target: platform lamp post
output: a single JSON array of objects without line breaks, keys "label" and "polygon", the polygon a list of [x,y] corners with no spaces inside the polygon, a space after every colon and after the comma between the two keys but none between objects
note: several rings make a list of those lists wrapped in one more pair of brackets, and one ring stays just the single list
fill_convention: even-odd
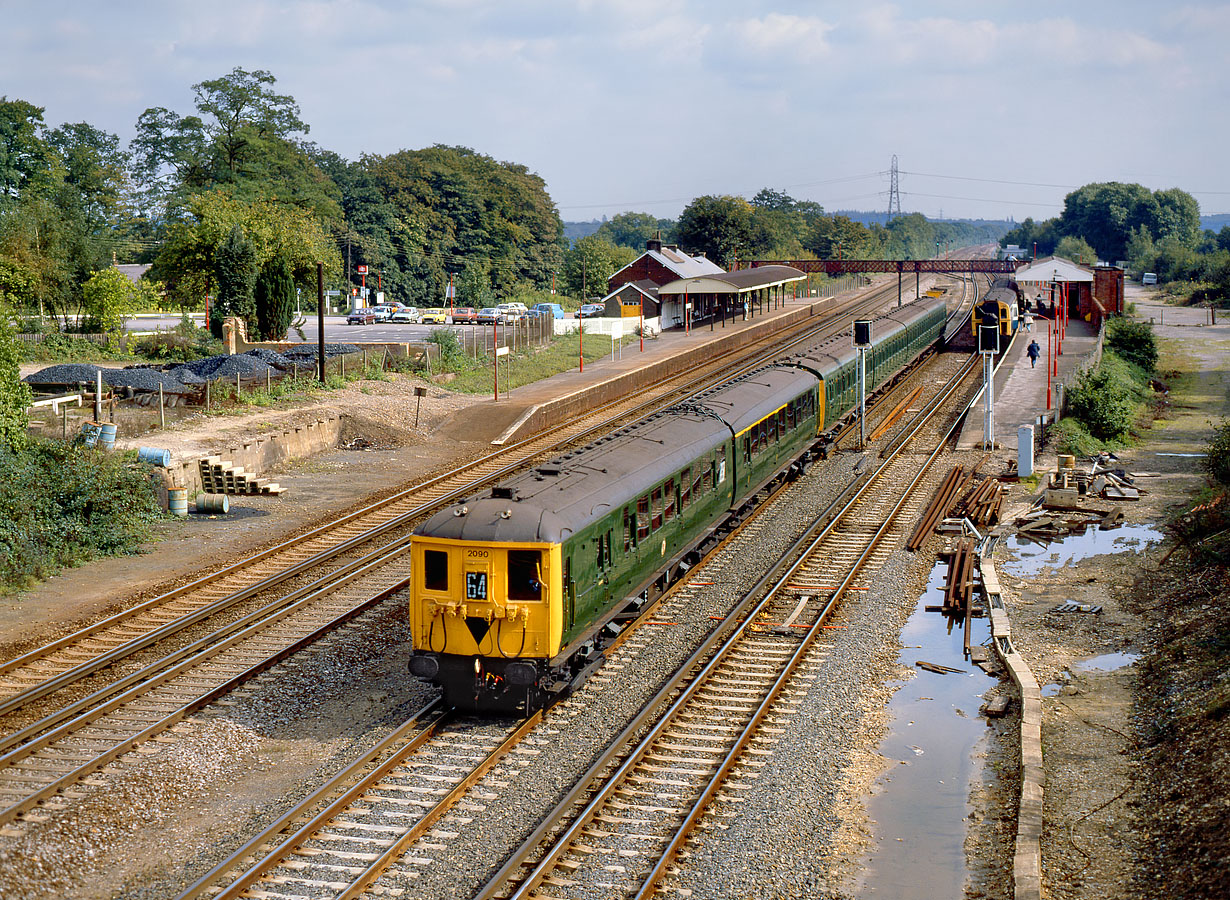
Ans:
[{"label": "platform lamp post", "polygon": [[872,342],[872,321],[863,319],[853,321],[853,345],[858,354],[858,370],[857,374],[859,397],[859,449],[863,449],[865,445],[865,396],[866,390],[865,363],[866,353]]},{"label": "platform lamp post", "polygon": [[1050,410],[1052,402],[1052,360],[1053,356],[1052,351],[1052,322],[1048,317],[1047,321],[1048,337],[1046,369],[1047,373],[1047,395],[1046,408]]},{"label": "platform lamp post", "polygon": [[978,348],[983,359],[984,397],[984,449],[994,450],[994,388],[993,379],[994,373],[993,360],[999,349],[999,325],[979,325]]}]

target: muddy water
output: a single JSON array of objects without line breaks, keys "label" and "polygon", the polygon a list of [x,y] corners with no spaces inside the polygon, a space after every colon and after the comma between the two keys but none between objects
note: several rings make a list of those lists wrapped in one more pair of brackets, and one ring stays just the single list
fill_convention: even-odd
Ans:
[{"label": "muddy water", "polygon": [[1009,553],[998,565],[1006,572],[1023,579],[1037,575],[1045,569],[1058,569],[1088,557],[1139,550],[1163,539],[1163,533],[1150,525],[1127,525],[1105,531],[1092,526],[1082,533],[1075,533],[1062,539],[1039,543],[1014,535],[1006,541]]},{"label": "muddy water", "polygon": [[[879,749],[889,767],[877,782],[867,806],[876,844],[864,862],[857,897],[881,900],[910,900],[961,897],[967,874],[964,850],[968,794],[975,769],[975,750],[987,729],[978,713],[983,695],[996,681],[963,659],[963,629],[955,625],[949,634],[948,621],[941,613],[924,611],[925,605],[941,605],[947,566],[937,565],[930,575],[928,587],[902,631],[899,661],[913,670],[913,676],[901,682],[889,704],[890,728]],[[976,617],[972,622],[971,645],[980,644],[989,638],[989,619]],[[914,666],[920,660],[960,669],[961,673],[936,674]]]}]

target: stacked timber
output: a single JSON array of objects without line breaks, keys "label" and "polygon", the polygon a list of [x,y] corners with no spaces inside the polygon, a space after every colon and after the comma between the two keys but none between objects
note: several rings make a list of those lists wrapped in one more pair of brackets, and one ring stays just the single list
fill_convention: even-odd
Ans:
[{"label": "stacked timber", "polygon": [[198,464],[203,491],[210,494],[267,495],[277,495],[285,491],[278,483],[244,471],[243,467],[234,466],[230,461],[224,461],[218,455],[199,459]]}]

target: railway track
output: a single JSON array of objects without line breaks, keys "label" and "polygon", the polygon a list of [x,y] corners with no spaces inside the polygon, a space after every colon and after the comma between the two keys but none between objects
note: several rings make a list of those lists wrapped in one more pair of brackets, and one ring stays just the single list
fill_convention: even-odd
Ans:
[{"label": "railway track", "polygon": [[[592,767],[593,777],[580,783],[479,894],[482,899],[539,896],[649,896],[669,874],[669,867],[719,791],[741,772],[755,774],[756,759],[778,730],[765,724],[792,684],[807,678],[808,656],[817,645],[831,611],[846,594],[866,588],[867,579],[905,534],[926,498],[916,488],[945,444],[956,422],[937,429],[928,425],[953,407],[945,400],[911,426],[914,440],[930,427],[931,453],[920,466],[917,456],[898,451],[858,485],[852,496],[834,516],[816,524],[815,534],[798,560],[787,566],[758,598],[764,584],[755,585],[733,615],[730,635],[709,655],[705,645],[693,657],[700,670],[690,676],[688,666],[658,693],[667,706],[663,713],[647,710],[625,730],[629,740],[615,743]],[[940,391],[951,400],[976,367],[971,362]]]},{"label": "railway track", "polygon": [[[608,418],[599,425],[581,423],[484,458],[473,466],[428,481],[295,540],[257,555],[0,666],[0,719],[9,730],[0,741],[0,825],[11,822],[237,686],[395,594],[408,578],[408,535],[412,523],[435,508],[519,466],[610,426],[612,420],[642,413],[649,404],[642,399],[606,409]],[[696,390],[696,382],[713,374],[692,373],[658,394],[653,406],[661,406]],[[758,346],[741,364],[742,369],[760,365],[767,349]],[[881,297],[865,297],[859,307],[882,303]],[[718,366],[727,378],[732,374],[729,361]],[[770,352],[781,352],[780,337],[773,339]],[[797,340],[808,340],[816,329],[808,329]]]},{"label": "railway track", "polygon": [[[517,762],[500,762],[509,756],[534,757],[543,743],[532,733],[540,717],[505,725],[439,720],[417,734],[409,722],[388,745],[402,744],[397,750],[376,749],[370,755],[389,754],[382,764],[361,760],[368,770],[359,781],[348,771],[277,821],[180,895],[178,899],[293,896],[358,897],[370,891],[375,895],[398,894],[380,878],[386,871],[395,884],[411,884],[436,865],[461,828],[486,811],[518,771]],[[795,626],[804,613],[793,607],[811,607],[810,593],[819,599],[824,589],[810,586],[808,602],[789,597],[790,611],[778,600],[767,615],[783,620],[772,627],[783,633],[766,632],[740,651],[751,655],[731,670],[729,662],[722,664],[727,692],[735,695],[722,705],[746,704],[746,672],[771,673],[766,659],[800,646]],[[684,581],[642,615],[641,630],[630,632],[629,644],[656,639],[641,632],[665,626],[694,603],[697,585]],[[861,529],[847,510],[843,529],[833,522],[828,529],[834,543],[847,545],[843,560],[852,564],[854,543],[848,535]],[[722,727],[701,727],[698,746],[710,749],[721,731],[729,731],[730,708],[718,712]],[[723,631],[720,627],[694,657],[695,661],[706,655]],[[881,509],[863,507],[864,518],[883,522]],[[815,574],[802,571],[782,577],[792,585]],[[730,628],[750,615],[743,608],[730,617]],[[668,740],[676,740],[686,724],[666,729]],[[643,724],[635,721],[624,730],[625,739]],[[670,685],[657,694],[661,698],[676,689]],[[831,554],[831,544],[812,556]],[[439,823],[453,809],[448,827]],[[755,530],[758,519],[745,526]],[[317,798],[333,796],[327,804]]]}]

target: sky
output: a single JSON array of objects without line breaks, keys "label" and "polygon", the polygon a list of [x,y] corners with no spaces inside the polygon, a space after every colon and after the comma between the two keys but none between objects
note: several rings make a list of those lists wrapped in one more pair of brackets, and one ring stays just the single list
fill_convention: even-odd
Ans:
[{"label": "sky", "polygon": [[1120,181],[1190,191],[1206,214],[1229,212],[1230,4],[1112,0],[1015,3],[930,0],[906,4],[761,0],[362,0],[161,2],[0,0],[0,95],[44,106],[47,126],[83,121],[130,140],[140,113],[152,106],[193,113],[193,84],[242,68],[268,70],[298,103],[312,141],[349,159],[441,144],[464,146],[539,174],[565,221],[589,220],[633,210],[673,219],[695,197],[712,194],[748,197],[765,186],[837,209],[888,210],[891,160],[897,156],[901,210],[936,217],[1043,219],[1060,214],[1065,194],[1090,182]]}]

